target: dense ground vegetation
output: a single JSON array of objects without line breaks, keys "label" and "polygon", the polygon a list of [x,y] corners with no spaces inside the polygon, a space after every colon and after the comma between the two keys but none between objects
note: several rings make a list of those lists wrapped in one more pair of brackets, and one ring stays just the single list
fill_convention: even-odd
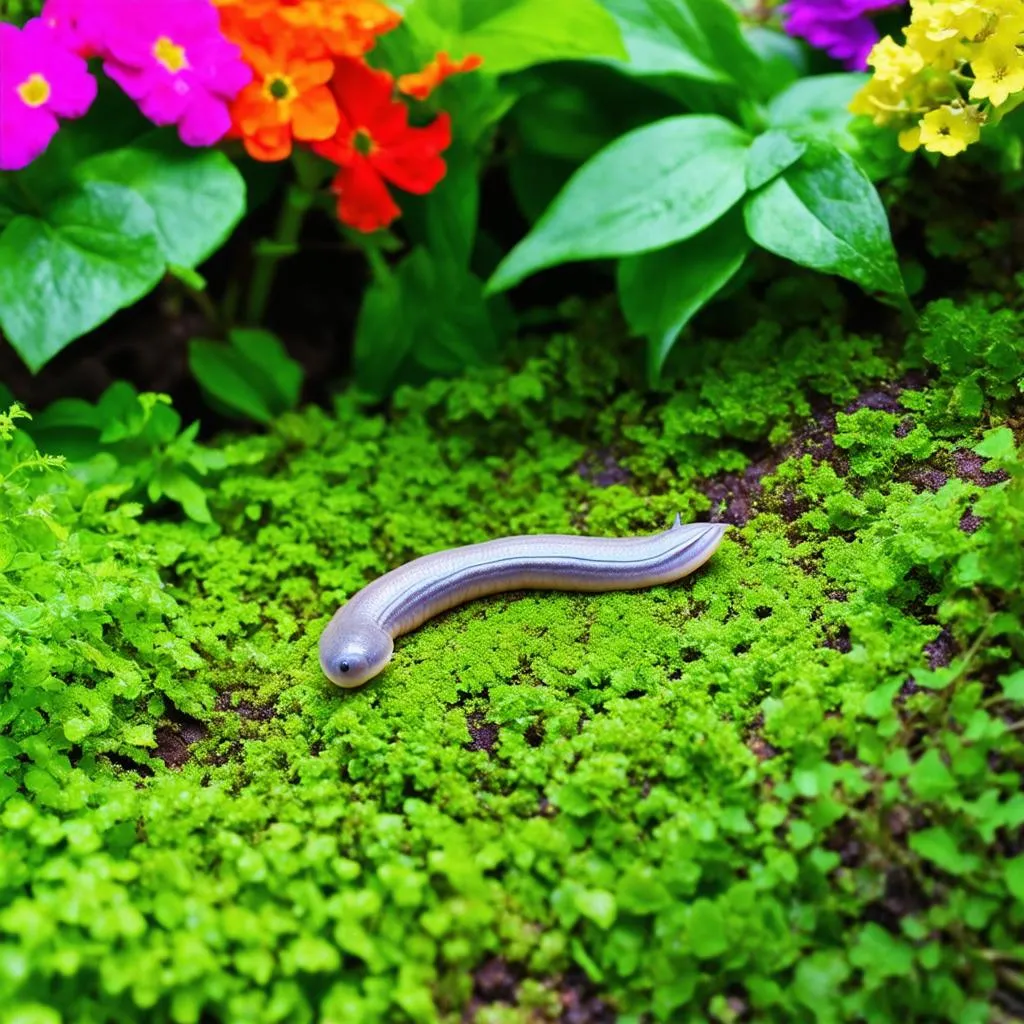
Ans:
[{"label": "dense ground vegetation", "polygon": [[[0,1019],[9,1024],[127,1020],[326,1021],[745,1020],[1011,1020],[1024,1009],[1024,878],[1021,705],[1024,700],[1024,474],[1020,315],[983,300],[931,303],[916,332],[858,336],[834,325],[778,327],[772,312],[734,339],[692,338],[673,353],[670,381],[652,393],[623,378],[622,328],[612,312],[591,312],[555,340],[521,342],[501,367],[399,391],[385,411],[365,411],[352,398],[282,416],[267,435],[222,440],[210,451],[176,430],[145,432],[160,404],[125,398],[121,469],[83,479],[32,454],[57,426],[0,420],[0,673],[13,681],[0,717]],[[338,692],[322,679],[314,652],[319,630],[340,601],[377,573],[425,551],[507,532],[562,531],[614,534],[661,529],[675,513],[735,523],[716,558],[691,580],[636,595],[505,594],[450,613],[401,642],[392,668],[362,691]],[[145,479],[193,465],[210,522],[182,521],[173,502],[150,506],[131,469]]]}]

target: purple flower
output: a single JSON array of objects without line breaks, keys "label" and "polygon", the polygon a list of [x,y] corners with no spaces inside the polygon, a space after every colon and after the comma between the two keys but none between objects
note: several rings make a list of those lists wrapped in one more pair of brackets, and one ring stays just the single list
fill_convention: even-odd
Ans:
[{"label": "purple flower", "polygon": [[227,105],[250,80],[252,72],[242,60],[240,48],[222,37],[218,14],[209,0],[157,0],[151,3],[133,5],[132,15],[108,23],[104,70],[138,105],[143,114],[158,125],[177,124],[181,140],[191,146],[210,146],[226,135],[231,123]]},{"label": "purple flower", "polygon": [[28,165],[46,149],[59,126],[58,118],[74,118],[82,116],[90,107],[97,93],[97,81],[89,74],[86,61],[63,46],[59,38],[41,18],[34,18],[21,29],[7,23],[0,23],[0,170],[18,170]]},{"label": "purple flower", "polygon": [[868,15],[882,9],[896,6],[899,0],[786,0],[781,9],[784,28],[789,35],[805,39],[814,47],[823,51],[852,70],[864,70],[867,66],[867,57],[880,36]]}]

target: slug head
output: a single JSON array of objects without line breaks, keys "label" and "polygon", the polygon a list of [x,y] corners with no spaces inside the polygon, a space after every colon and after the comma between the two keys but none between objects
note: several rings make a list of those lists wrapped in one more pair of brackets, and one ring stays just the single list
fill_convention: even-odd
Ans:
[{"label": "slug head", "polygon": [[393,640],[389,634],[372,622],[358,622],[348,623],[331,620],[320,639],[320,662],[322,670],[331,682],[342,688],[354,688],[362,685],[381,672],[391,659],[394,649]]}]

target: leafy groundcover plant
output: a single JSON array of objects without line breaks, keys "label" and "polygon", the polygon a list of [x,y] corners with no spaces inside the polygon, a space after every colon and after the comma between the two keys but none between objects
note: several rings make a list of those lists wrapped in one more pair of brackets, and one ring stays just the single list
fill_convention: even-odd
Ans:
[{"label": "leafy groundcover plant", "polygon": [[[599,311],[553,341],[521,343],[508,366],[398,392],[386,418],[341,395],[333,409],[282,414],[268,434],[217,447],[226,465],[203,486],[210,522],[147,517],[124,494],[135,474],[92,487],[36,453],[36,421],[0,420],[0,771],[0,1020],[55,1021],[555,1021],[564,1018],[673,1021],[922,1019],[960,1021],[1012,1020],[1020,1006],[1024,880],[1022,771],[1024,451],[1020,429],[1022,323],[1019,314],[942,301],[926,308],[920,332],[890,344],[835,328],[780,328],[778,310],[741,337],[683,342],[691,373],[654,393],[634,390],[616,377],[628,342]],[[501,529],[615,532],[658,529],[674,514],[726,516],[738,528],[693,585],[608,595],[508,595],[460,609],[405,640],[391,669],[368,689],[341,694],[322,680],[314,655],[319,631],[339,601],[373,575],[427,549],[480,540]]]},{"label": "leafy groundcover plant", "polygon": [[[1007,1024],[1024,1016],[1024,326],[1014,245],[1020,160],[1004,140],[995,174],[986,139],[1017,91],[971,98],[996,38],[1016,39],[1005,4],[965,1],[880,10],[858,0],[816,5],[836,32],[883,33],[906,14],[905,48],[885,39],[869,50],[873,76],[843,73],[783,31],[833,46],[795,1],[748,10],[714,0],[248,1],[131,4],[146,17],[113,24],[106,0],[52,0],[0,31],[1,127],[28,165],[0,173],[0,325],[24,359],[85,369],[69,339],[155,286],[173,313],[194,304],[206,326],[177,336],[202,391],[168,395],[122,380],[30,410],[0,394],[0,1024],[295,1024],[893,1021]],[[374,576],[424,552],[523,531],[624,535],[662,529],[676,513],[734,524],[715,559],[688,581],[639,593],[502,595],[455,610],[400,641],[393,665],[365,689],[341,693],[322,678],[315,646],[331,613]],[[366,261],[370,283],[336,282],[355,296],[353,385],[299,409],[304,369],[264,322],[270,290],[298,306],[279,263],[303,253],[314,214]],[[955,163],[930,152],[900,155],[896,134],[931,116],[921,97],[987,115],[978,143]],[[502,294],[521,278],[571,261],[544,283],[591,296],[550,309],[517,308]],[[241,414],[260,431],[199,434],[200,399],[219,426]],[[911,318],[877,182],[882,184],[919,317]],[[902,104],[873,127],[848,106]]]}]

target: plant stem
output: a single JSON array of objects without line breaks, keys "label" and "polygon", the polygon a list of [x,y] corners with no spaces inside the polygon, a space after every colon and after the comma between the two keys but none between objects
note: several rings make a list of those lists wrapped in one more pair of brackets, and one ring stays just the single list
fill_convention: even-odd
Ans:
[{"label": "plant stem", "polygon": [[245,314],[246,322],[253,326],[262,324],[278,267],[282,257],[295,251],[306,214],[313,203],[314,195],[299,182],[289,185],[272,238],[262,240],[257,250],[255,265],[249,288]]},{"label": "plant stem", "polygon": [[272,238],[261,240],[257,247],[256,260],[246,302],[246,322],[255,327],[262,322],[270,297],[278,264],[286,256],[292,255],[296,251],[301,230],[306,216],[315,204],[320,189],[330,172],[330,164],[308,151],[296,148],[292,155],[292,163],[295,170],[295,182],[289,186]]}]

